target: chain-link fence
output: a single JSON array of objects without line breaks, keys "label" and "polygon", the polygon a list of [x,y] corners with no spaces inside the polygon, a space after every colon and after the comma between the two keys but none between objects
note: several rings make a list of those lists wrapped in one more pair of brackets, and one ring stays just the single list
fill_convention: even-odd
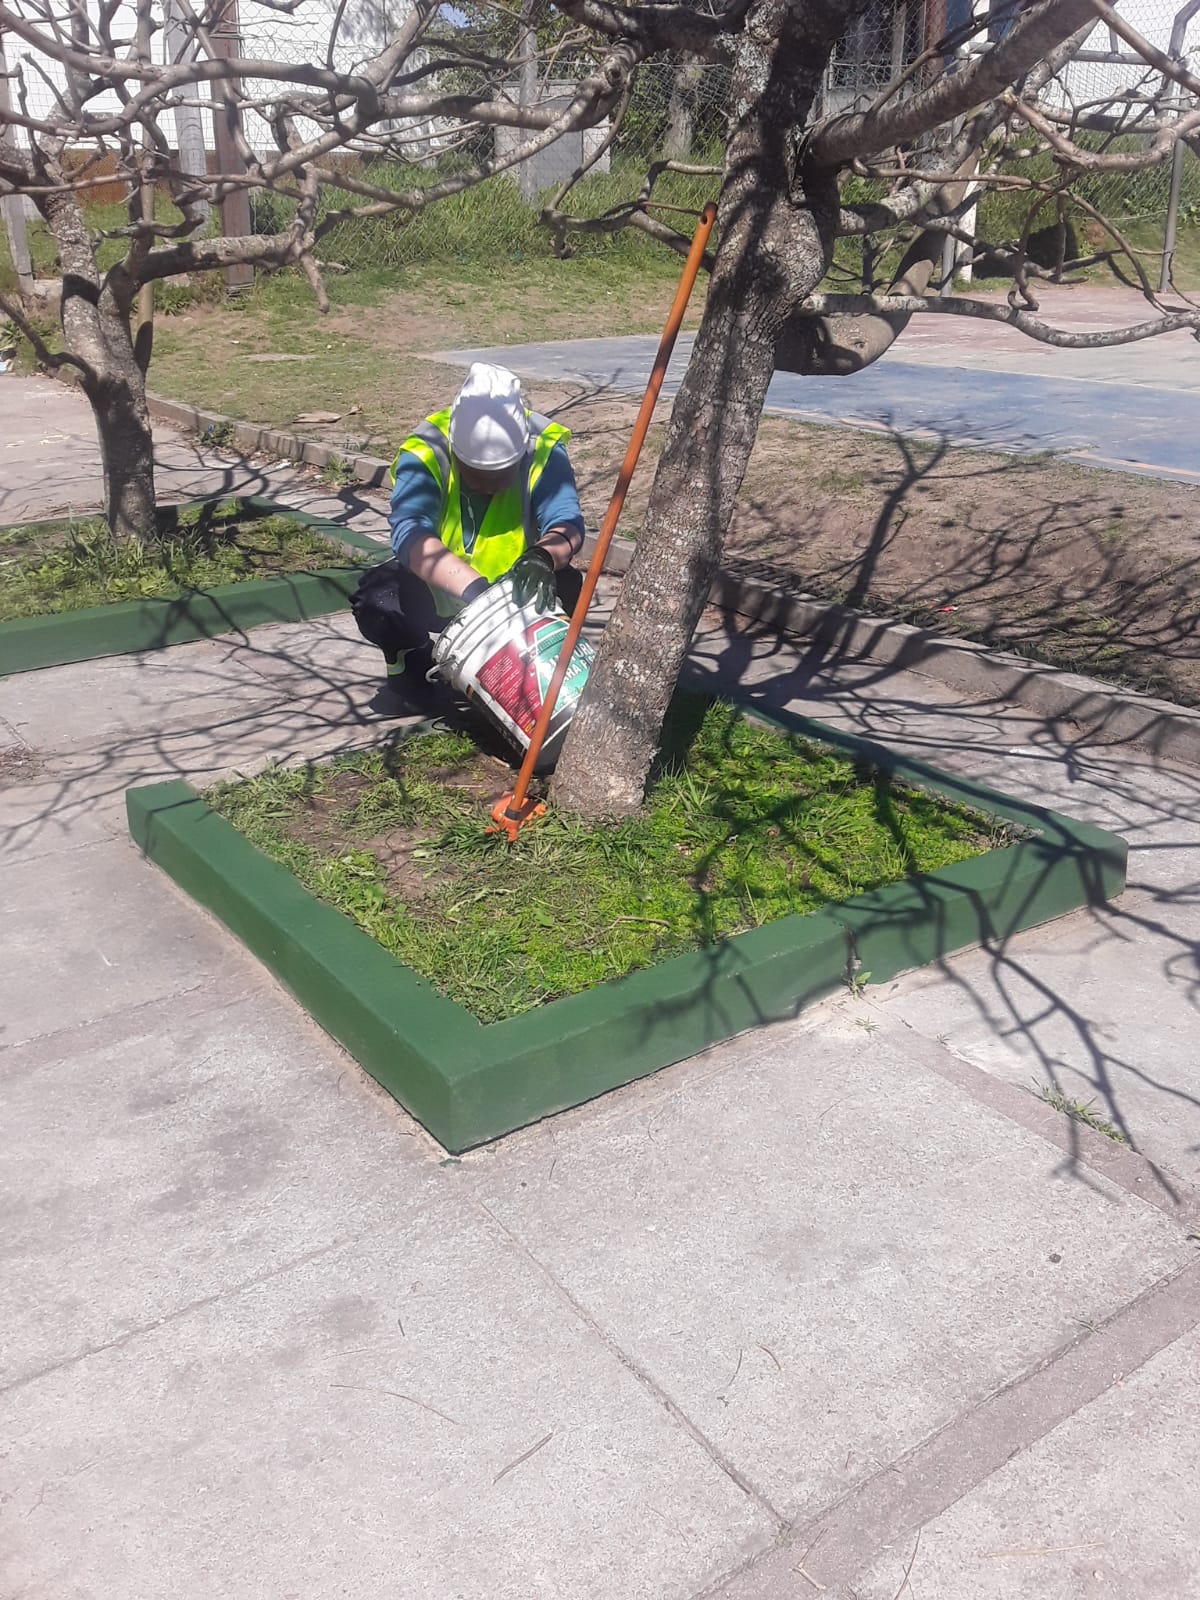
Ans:
[{"label": "chain-link fence", "polygon": [[[730,73],[726,67],[659,59],[642,67],[634,78],[628,100],[613,119],[555,142],[528,159],[515,159],[532,136],[519,128],[474,129],[466,138],[450,124],[431,125],[426,140],[404,164],[363,147],[338,159],[367,180],[395,189],[429,186],[480,160],[513,161],[502,174],[418,212],[366,218],[337,226],[323,241],[322,255],[349,268],[394,268],[421,261],[552,254],[557,240],[541,221],[541,210],[582,168],[586,170],[563,204],[571,214],[593,218],[636,200],[652,163],[667,159],[691,166],[720,166],[725,144]],[[538,36],[538,71],[522,82],[518,64],[498,87],[516,103],[557,109],[565,105],[578,80],[566,77],[552,39]],[[667,171],[657,180],[654,196],[665,206],[696,213],[715,195],[716,177]],[[659,249],[639,234],[626,232],[571,236],[571,250],[583,254],[620,253],[634,258]],[[253,197],[254,227],[273,232],[291,213],[291,203],[279,196],[261,192]],[[481,50],[519,56],[518,41],[503,36],[479,40]],[[322,198],[322,210],[346,204],[347,197],[331,191]],[[460,73],[464,93],[483,86],[466,68]],[[534,26],[551,15],[548,6],[533,15]],[[581,75],[595,62],[582,58],[574,64]]]},{"label": "chain-link fence", "polygon": [[[592,160],[587,175],[569,197],[576,214],[593,216],[636,197],[651,163],[664,159],[695,165],[720,165],[726,136],[730,73],[728,67],[658,58],[640,69],[614,129],[607,124],[561,141],[487,185],[484,192],[441,203],[410,222],[391,219],[340,228],[333,243],[347,265],[397,264],[435,254],[549,250],[551,243],[535,211],[584,161]],[[922,86],[933,73],[954,68],[957,46],[973,28],[971,0],[872,0],[840,41],[822,82],[818,111],[823,114],[865,107],[890,83],[909,74],[903,93]],[[1073,185],[1081,198],[1121,228],[1132,227],[1143,247],[1152,247],[1151,231],[1161,235],[1174,180],[1181,224],[1200,223],[1200,162],[1190,150],[1184,152],[1173,181],[1171,160],[1130,172],[1086,174]],[[481,51],[521,57],[520,26],[536,47],[537,67],[515,72],[507,88],[516,100],[563,104],[570,78],[556,49],[567,24],[544,0],[527,0],[518,14],[483,5],[462,15]],[[1135,105],[1141,96],[1150,108],[1176,105],[1169,86],[1102,28],[1056,81],[1050,92],[1063,110]],[[431,125],[414,153],[428,175],[442,172],[464,158],[512,154],[526,136],[515,130],[478,133],[466,150],[447,129]],[[1200,14],[1174,38],[1178,0],[1132,0],[1122,9],[1157,48],[1200,54]],[[272,27],[263,47],[291,59],[308,59],[327,42],[317,36],[322,18],[300,12]],[[1020,236],[1030,199],[1000,192],[983,195],[978,222],[983,236],[995,242]],[[697,210],[712,191],[712,180],[666,175],[655,192],[663,202]],[[387,0],[369,0],[359,14],[355,45],[374,46],[392,21]],[[993,42],[1012,24],[1013,0],[987,0]],[[1134,134],[1117,140],[1093,137],[1096,148],[1145,149],[1151,136]],[[1047,155],[1020,168],[1030,176],[1051,177],[1057,169]],[[278,204],[266,197],[256,208],[262,227],[277,221]],[[612,244],[589,238],[579,249],[613,248]],[[593,62],[578,57],[573,66],[584,72]],[[1079,213],[1079,227],[1087,233],[1086,212]]]},{"label": "chain-link fence", "polygon": [[[1060,110],[1083,119],[1095,111],[1124,110],[1128,119],[1151,118],[1160,111],[1176,112],[1180,108],[1179,91],[1163,79],[1163,75],[1134,58],[1118,38],[1098,29],[1079,58],[1073,61],[1050,88]],[[1083,176],[1073,185],[1079,196],[1116,224],[1149,223],[1165,217],[1171,192],[1173,161],[1169,158],[1154,165],[1127,172],[1101,172]],[[1200,57],[1200,13],[1177,30],[1175,5],[1155,5],[1153,0],[1141,0],[1135,22],[1157,48]],[[1181,210],[1188,216],[1200,209],[1200,160],[1184,146],[1178,179]],[[1144,152],[1154,140],[1148,133],[1111,136],[1080,134],[1080,142],[1090,143],[1098,152]]]},{"label": "chain-link fence", "polygon": [[[422,259],[549,252],[555,243],[539,220],[540,207],[586,162],[589,170],[564,203],[574,213],[593,217],[634,200],[656,160],[719,166],[725,145],[730,76],[728,67],[661,58],[640,68],[614,122],[565,137],[500,176],[418,213],[371,218],[340,225],[326,242],[326,254],[350,267],[391,267]],[[597,55],[546,0],[528,0],[511,10],[482,0],[461,0],[419,57],[407,63],[413,80],[508,97],[518,104],[561,105],[579,77],[595,66]],[[870,104],[884,86],[908,73],[904,93],[954,65],[956,43],[971,26],[972,0],[872,0],[840,41],[822,83],[819,111],[830,113]],[[380,49],[407,15],[408,0],[296,0],[286,9],[252,0],[209,0],[207,13],[232,53],[265,60],[324,63],[349,71]],[[409,120],[385,157],[367,140],[333,158],[384,187],[423,187],[480,160],[513,157],[528,136],[515,129],[470,127],[433,117]],[[1160,239],[1174,182],[1181,225],[1200,222],[1200,160],[1191,154],[1131,172],[1086,175],[1075,186],[1082,197],[1120,227],[1133,227],[1144,249]],[[1053,87],[1062,109],[1119,104],[1177,107],[1173,90],[1102,28]],[[1174,28],[1179,0],[1127,0],[1121,9],[1157,47],[1200,55],[1200,13],[1184,33]],[[63,85],[60,69],[8,35],[9,67],[19,66],[29,109],[35,117],[50,112]],[[1030,198],[988,193],[980,201],[980,232],[992,241],[1019,236]],[[658,182],[655,199],[684,210],[697,209],[712,194],[714,179],[669,173]],[[258,151],[275,150],[274,132],[254,103],[271,101],[278,86],[248,80],[243,121],[247,141]],[[178,0],[156,0],[155,56],[163,60],[180,45]],[[288,199],[259,191],[253,196],[252,223],[258,231],[274,230],[291,211]],[[211,167],[216,164],[213,116],[193,102],[190,113]],[[993,39],[1005,32],[1016,0],[974,0],[975,10],[989,6]],[[589,235],[577,243],[580,250],[644,249],[643,240]],[[116,11],[118,35],[133,34],[134,7],[126,0]],[[1050,178],[1055,164],[1043,154],[1023,170]],[[167,113],[163,131],[183,142],[179,113]],[[1125,135],[1116,148],[1145,148],[1148,135]],[[322,205],[344,205],[347,197],[332,195]]]}]

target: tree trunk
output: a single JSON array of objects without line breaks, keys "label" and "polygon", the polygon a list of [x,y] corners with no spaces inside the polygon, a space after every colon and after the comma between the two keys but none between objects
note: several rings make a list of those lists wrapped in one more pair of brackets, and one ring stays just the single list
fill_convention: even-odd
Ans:
[{"label": "tree trunk", "polygon": [[[136,357],[130,329],[130,315],[137,285],[121,265],[101,276],[81,209],[70,191],[60,190],[41,195],[38,203],[56,242],[62,269],[61,319],[66,350],[79,363],[82,387],[95,415],[105,482],[105,513],[113,538],[154,539],[156,530],[153,443],[143,370]],[[51,183],[63,182],[57,164],[47,160],[44,167]]]},{"label": "tree trunk", "polygon": [[561,757],[551,793],[556,805],[594,819],[639,809],[668,708],[719,562],[724,538],[752,449],[775,358],[775,346],[791,310],[821,281],[831,257],[838,196],[831,175],[798,169],[795,132],[804,128],[834,36],[844,27],[845,9],[834,4],[791,7],[783,0],[759,0],[748,16],[732,84],[734,126],[727,153],[719,216],[721,235],[702,325],[676,402],[636,554]]},{"label": "tree trunk", "polygon": [[135,360],[127,332],[125,342],[129,347],[127,368],[101,380],[98,385],[83,383],[96,419],[104,473],[105,515],[113,538],[148,541],[156,537],[156,501],[152,436],[143,375]]},{"label": "tree trunk", "polygon": [[668,160],[684,161],[691,152],[694,136],[695,105],[703,68],[699,63],[683,63],[675,70],[668,110],[667,130],[664,138],[663,153]]}]

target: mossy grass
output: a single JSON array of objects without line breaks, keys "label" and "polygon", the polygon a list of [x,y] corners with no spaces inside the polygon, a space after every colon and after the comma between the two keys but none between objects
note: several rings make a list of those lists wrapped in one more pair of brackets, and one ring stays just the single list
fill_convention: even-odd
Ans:
[{"label": "mossy grass", "polygon": [[676,701],[660,766],[642,816],[590,826],[552,811],[511,845],[485,830],[492,800],[511,786],[512,771],[462,731],[432,732],[297,770],[274,769],[212,788],[205,799],[241,832],[448,997],[490,1023],[785,916],[807,911],[1010,844],[1017,833],[1010,825],[908,786],[827,747],[749,720],[730,705],[686,695]]},{"label": "mossy grass", "polygon": [[135,600],[166,598],[270,576],[314,571],[366,559],[285,514],[261,514],[234,501],[162,511],[157,536],[149,540],[115,540],[99,518],[0,529],[0,622]]}]

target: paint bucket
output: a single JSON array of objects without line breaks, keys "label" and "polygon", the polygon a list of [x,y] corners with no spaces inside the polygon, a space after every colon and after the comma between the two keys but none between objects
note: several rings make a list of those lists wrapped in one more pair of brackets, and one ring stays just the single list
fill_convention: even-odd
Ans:
[{"label": "paint bucket", "polygon": [[[526,751],[568,629],[568,620],[563,614],[539,612],[534,605],[519,606],[514,599],[511,578],[503,577],[459,613],[433,642],[434,670],[475,703],[516,747]],[[536,766],[541,772],[554,765],[595,657],[593,645],[581,638],[575,647]]]}]

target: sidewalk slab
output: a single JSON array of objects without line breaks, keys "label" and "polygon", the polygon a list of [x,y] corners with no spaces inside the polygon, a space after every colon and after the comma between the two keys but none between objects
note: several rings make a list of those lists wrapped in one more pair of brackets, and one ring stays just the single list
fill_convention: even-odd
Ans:
[{"label": "sidewalk slab", "polygon": [[204,984],[163,1007],[142,1005],[0,1053],[0,1075],[11,1147],[0,1175],[7,1308],[0,1342],[0,1386],[68,1361],[276,1270],[286,1262],[418,1209],[437,1169],[434,1149],[402,1113],[392,1113],[285,998],[247,970],[240,983]]},{"label": "sidewalk slab", "polygon": [[[77,388],[47,377],[7,376],[0,383],[0,469],[0,525],[66,515],[94,515],[103,503],[103,469],[90,406]],[[338,522],[353,523],[357,531],[387,541],[386,494],[371,496],[353,488],[334,493],[290,460],[264,466],[230,451],[216,450],[171,428],[157,427],[155,441],[156,490],[161,501],[172,502],[212,495],[263,494],[269,482],[276,496],[297,509]],[[69,473],[61,470],[60,462],[70,462]]]},{"label": "sidewalk slab", "polygon": [[546,1131],[518,1165],[504,1161],[480,1190],[489,1208],[606,1335],[788,1522],[809,1517],[836,1496],[1056,1350],[1189,1258],[1194,1248],[1168,1219],[1094,1174],[1065,1168],[1060,1152],[937,1078],[919,1075],[869,1030],[869,1009],[847,999],[730,1046],[731,1070],[688,1081],[666,1102]]},{"label": "sidewalk slab", "polygon": [[0,714],[28,744],[37,747],[51,737],[56,748],[86,740],[90,744],[122,734],[206,725],[231,714],[251,719],[278,699],[278,694],[236,665],[216,640],[177,645],[168,650],[109,657],[16,674],[0,680]]},{"label": "sidewalk slab", "polygon": [[178,1600],[301,1595],[307,1600],[374,1600],[393,1595],[492,1600],[687,1600],[713,1571],[765,1549],[776,1530],[770,1519],[682,1428],[483,1213],[451,1196],[421,1212],[401,1212],[374,1232],[279,1269],[272,1276],[0,1396],[5,1451],[0,1483],[13,1522],[8,1580],[14,1592],[54,1594],[56,1600],[163,1600],[164,1582]]},{"label": "sidewalk slab", "polygon": [[[399,1113],[211,924],[119,844],[125,786],[181,776],[196,781],[368,742],[392,725],[369,713],[375,662],[342,620],[201,645],[181,676],[131,673],[97,715],[84,684],[61,679],[23,735],[46,764],[41,778],[0,791],[0,877],[34,907],[21,945],[5,944],[0,1041],[39,1036],[0,1055],[0,1094],[12,1098],[8,1274],[21,1286],[11,1329],[24,1383],[0,1396],[8,1590],[62,1600],[160,1600],[167,1580],[173,1600],[376,1600],[396,1594],[532,1600],[692,1600],[723,1593],[778,1600],[811,1593],[790,1512],[837,1518],[836,1496],[851,1490],[855,1560],[816,1571],[832,1600],[894,1600],[920,1522],[928,1523],[907,1593],[919,1600],[1092,1600],[1194,1600],[1195,1340],[1195,1251],[1153,1172],[1134,1185],[1125,1155],[1038,1105],[976,1052],[968,1027],[996,974],[945,978],[950,1031],[977,1060],[962,1063],[885,1002],[844,1000],[706,1055],[444,1166]],[[760,695],[1130,837],[1132,893],[1087,943],[1086,922],[1028,937],[1020,958],[1057,1006],[1076,1006],[1103,1047],[1144,1066],[1164,1020],[1171,1088],[1200,1096],[1179,1039],[1192,981],[1166,951],[1194,942],[1200,868],[1200,773],[1081,739],[1078,730],[875,663],[824,661],[809,641],[752,635],[711,616],[697,659]],[[100,493],[90,420],[78,394],[48,382],[38,392],[74,415],[67,443],[36,419],[20,486],[0,445],[0,514],[14,497]],[[163,431],[160,484],[282,491],[274,471],[216,459]],[[1166,1121],[1123,1088],[1139,1143],[1169,1168],[1200,1138],[1200,1115],[1180,1093]],[[1080,1552],[1024,1558],[1018,1584],[992,1550],[1112,1538],[1059,1592],[1045,1575]],[[1127,1366],[1113,1357],[1108,1329],[1135,1324],[1141,1343]],[[379,507],[346,495],[343,515],[382,528]],[[1175,1294],[1176,1348],[1148,1309]],[[1126,1007],[1144,1020],[1140,1035],[1102,1036]],[[944,1476],[931,1489],[920,1473],[945,1439]],[[0,440],[18,392],[0,380]],[[858,1495],[877,1497],[868,1531]],[[0,707],[0,745],[17,738]]]},{"label": "sidewalk slab", "polygon": [[0,871],[12,861],[85,846],[125,833],[120,807],[114,804],[106,817],[96,808],[72,793],[69,782],[58,779],[45,771],[37,780],[0,787]]},{"label": "sidewalk slab", "polygon": [[[1112,1122],[1126,1140],[1191,1184],[1200,1184],[1200,1076],[1196,1041],[1200,1032],[1200,903],[1170,905],[1165,921],[1152,899],[1126,895],[1112,908],[1076,913],[1055,923],[1053,939],[1018,934],[996,950],[975,950],[948,957],[931,969],[910,973],[871,997],[877,1007],[989,1072],[1038,1093],[1045,1087],[1093,1107],[1096,1115]],[[1131,981],[1131,960],[1141,981]]]},{"label": "sidewalk slab", "polygon": [[202,918],[180,916],[170,897],[164,897],[162,879],[125,840],[117,840],[5,865],[4,963],[0,968],[0,1046],[8,1048],[85,1023],[96,1023],[130,1007],[170,998],[211,979],[241,983],[253,966],[235,944]]},{"label": "sidewalk slab", "polygon": [[909,1589],[917,1597],[953,1596],[955,1600],[1127,1600],[1139,1595],[1160,1600],[1191,1600],[1200,1590],[1200,1501],[1193,1491],[1200,1473],[1200,1334],[1194,1332],[1173,1343],[1128,1377],[1117,1374],[1112,1388],[962,1498],[952,1508],[920,1529],[920,1538],[882,1556],[867,1573],[829,1590],[830,1600],[893,1600],[912,1556]]}]

